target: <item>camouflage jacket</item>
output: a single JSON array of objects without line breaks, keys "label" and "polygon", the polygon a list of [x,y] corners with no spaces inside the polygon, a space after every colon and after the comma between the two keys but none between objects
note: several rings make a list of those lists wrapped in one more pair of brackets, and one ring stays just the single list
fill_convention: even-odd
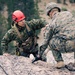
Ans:
[{"label": "camouflage jacket", "polygon": [[54,37],[58,37],[61,38],[59,37],[66,39],[75,39],[75,19],[73,15],[69,12],[68,11],[64,11],[59,13],[58,13],[54,15],[49,24],[46,28],[44,35],[44,41],[43,46],[42,44],[44,51],[46,49],[48,45],[50,40]]},{"label": "camouflage jacket", "polygon": [[[26,41],[27,40],[29,36],[26,30],[26,27],[20,28],[18,28],[19,31],[22,36],[22,40],[23,40],[22,42],[18,35],[14,28],[15,27],[12,28],[9,30],[8,31],[4,36],[1,42],[1,46],[3,53],[8,52],[8,45],[11,41],[15,41],[19,43],[20,44],[24,41]],[[32,37],[33,36],[35,35],[35,31],[39,29],[40,29],[46,25],[46,22],[44,20],[36,19],[37,20],[34,19],[30,21],[26,21],[26,23],[29,27],[32,33]],[[34,40],[33,39],[33,41],[34,41]]]}]

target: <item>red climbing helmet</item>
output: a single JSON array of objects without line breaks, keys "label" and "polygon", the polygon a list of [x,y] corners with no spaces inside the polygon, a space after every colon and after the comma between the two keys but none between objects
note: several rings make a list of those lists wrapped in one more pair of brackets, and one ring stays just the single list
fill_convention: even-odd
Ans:
[{"label": "red climbing helmet", "polygon": [[19,10],[17,10],[13,12],[12,16],[12,20],[16,22],[18,22],[26,18],[23,12]]}]

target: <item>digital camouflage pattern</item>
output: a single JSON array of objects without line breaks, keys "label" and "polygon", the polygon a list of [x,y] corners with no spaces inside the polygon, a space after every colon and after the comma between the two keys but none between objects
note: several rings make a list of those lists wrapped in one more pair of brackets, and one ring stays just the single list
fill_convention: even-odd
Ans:
[{"label": "digital camouflage pattern", "polygon": [[46,7],[46,14],[49,15],[49,13],[53,8],[57,8],[60,13],[61,9],[56,3],[52,2],[50,3],[48,3]]},{"label": "digital camouflage pattern", "polygon": [[64,12],[60,12],[56,14],[55,14],[51,20],[51,21],[47,27],[46,28],[44,36],[44,42],[42,46],[40,47],[42,52],[45,52],[43,51],[47,48],[48,44],[51,49],[54,57],[57,62],[59,61],[63,61],[61,54],[61,52],[67,52],[74,51],[75,53],[75,19],[71,13],[67,11],[62,11]]},{"label": "digital camouflage pattern", "polygon": [[[22,41],[18,35],[14,27],[13,27],[9,30],[8,31],[3,38],[1,42],[1,47],[4,54],[6,52],[7,53],[8,52],[8,45],[11,41],[16,41],[21,52],[21,55],[28,56],[28,54],[30,54],[31,53],[35,55],[38,52],[38,46],[36,42],[35,46],[34,46],[35,40],[34,40],[35,32],[36,30],[40,29],[46,25],[46,22],[44,20],[37,19],[35,20],[34,18],[33,20],[30,21],[26,21],[26,24],[28,25],[31,31],[30,31],[31,36],[30,37],[27,30],[26,27],[19,27],[17,26],[17,27],[21,35],[22,35]],[[26,42],[26,43],[23,43]],[[25,44],[26,44],[26,45]],[[34,47],[33,47],[34,46]],[[25,50],[24,50],[25,49]]]}]

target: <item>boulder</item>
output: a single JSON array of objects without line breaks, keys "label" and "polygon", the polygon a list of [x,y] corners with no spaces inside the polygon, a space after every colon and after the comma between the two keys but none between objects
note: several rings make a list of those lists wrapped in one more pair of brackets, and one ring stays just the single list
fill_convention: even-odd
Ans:
[{"label": "boulder", "polygon": [[40,60],[36,62],[33,64],[32,65],[31,60],[32,59],[21,56],[12,55],[8,56],[2,56],[4,55],[0,56],[0,75],[75,75],[75,72],[74,71],[70,71],[67,69],[66,68],[58,69],[55,68],[54,65],[50,64],[51,63],[44,62]]}]

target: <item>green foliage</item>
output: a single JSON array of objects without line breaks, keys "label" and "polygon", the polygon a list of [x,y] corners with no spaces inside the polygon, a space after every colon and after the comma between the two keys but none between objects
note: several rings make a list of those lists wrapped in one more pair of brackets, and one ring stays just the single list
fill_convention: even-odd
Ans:
[{"label": "green foliage", "polygon": [[[6,32],[7,31],[6,29],[7,21],[6,23],[6,18],[4,18],[1,14],[0,12],[0,42],[2,39],[2,38]],[[1,47],[1,42],[0,44],[0,56],[2,54]]]},{"label": "green foliage", "polygon": [[66,11],[68,10],[64,7],[63,6],[62,11]]},{"label": "green foliage", "polygon": [[61,3],[61,0],[57,0],[57,3]]},{"label": "green foliage", "polygon": [[75,3],[75,0],[69,0],[71,4],[72,3]]},{"label": "green foliage", "polygon": [[75,18],[75,10],[73,10],[72,13]]},{"label": "green foliage", "polygon": [[24,11],[27,18],[26,20],[30,20],[34,18],[36,19],[39,18],[38,9],[37,2],[38,4],[37,0],[36,1],[34,4],[34,0],[25,0],[23,1],[25,5],[25,9],[24,7],[25,11]]},{"label": "green foliage", "polygon": [[4,0],[0,0],[0,12],[4,7],[5,1]]}]

